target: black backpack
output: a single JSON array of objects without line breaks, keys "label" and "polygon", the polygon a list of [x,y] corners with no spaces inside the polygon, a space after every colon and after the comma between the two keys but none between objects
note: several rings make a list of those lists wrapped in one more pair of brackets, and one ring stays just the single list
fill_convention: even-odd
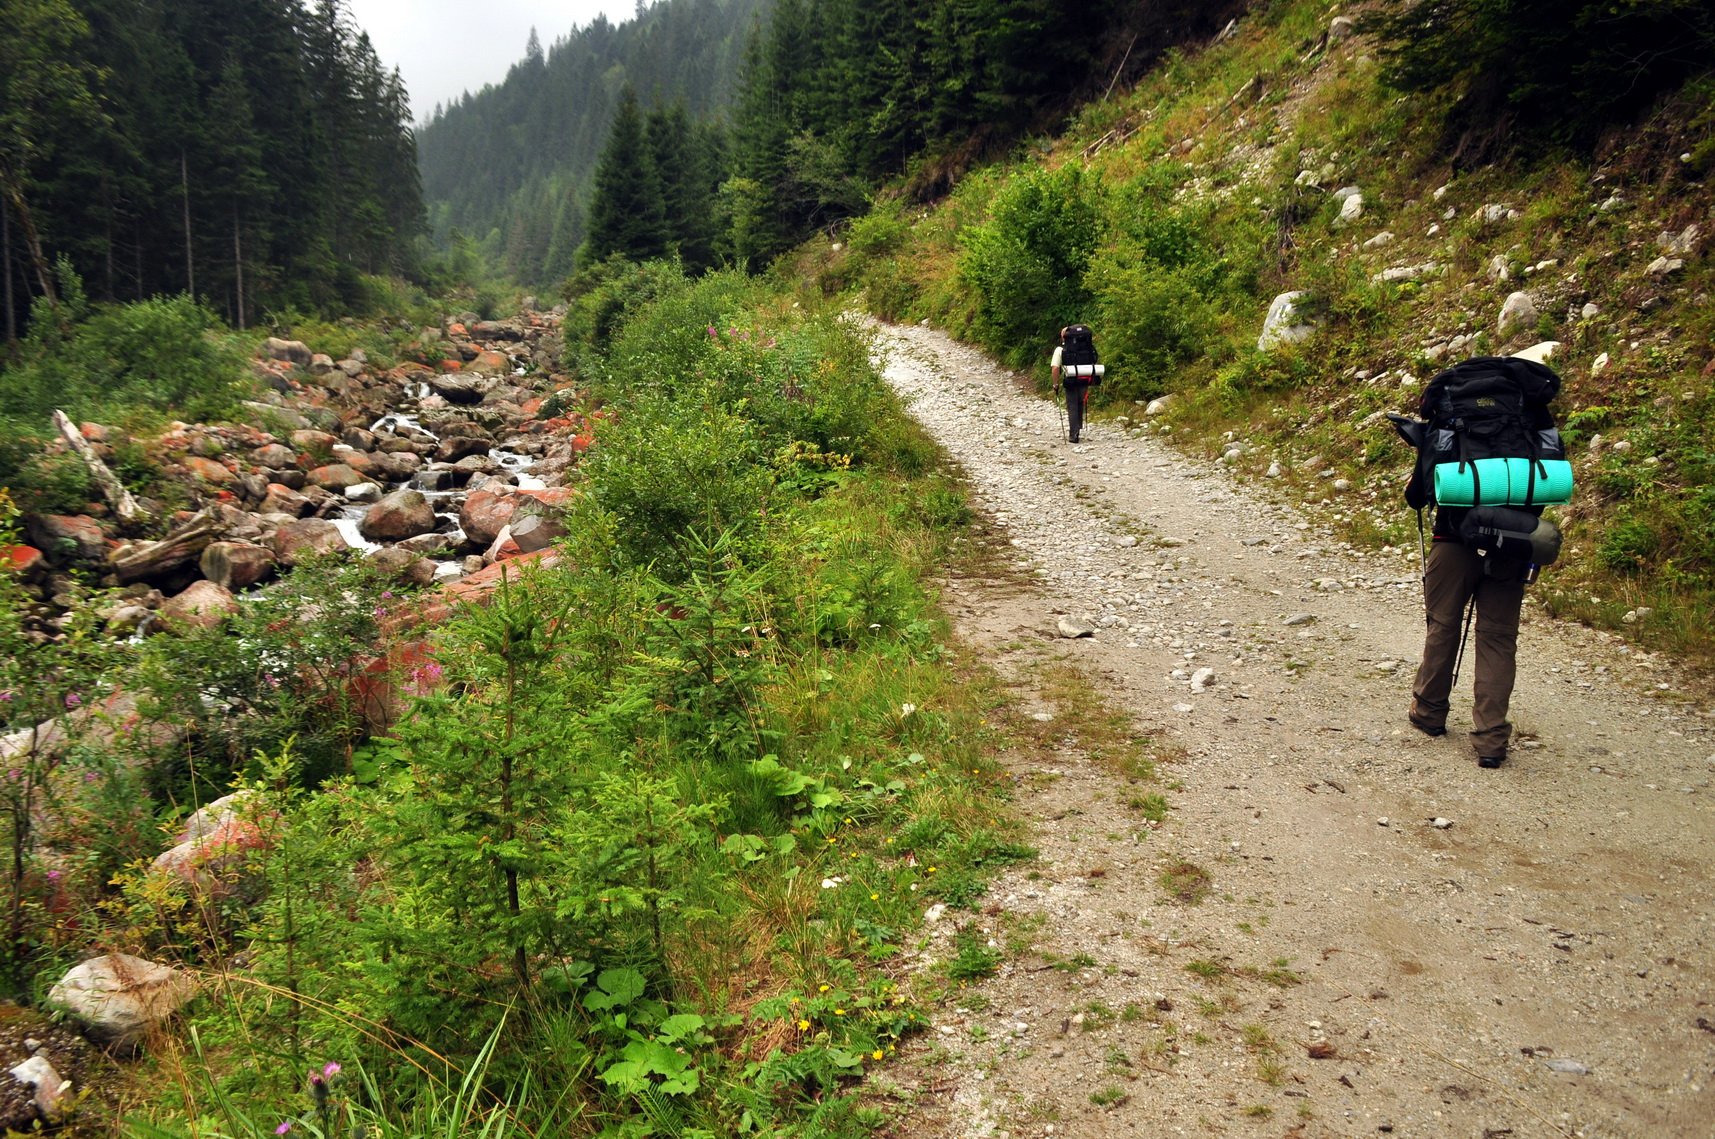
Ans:
[{"label": "black backpack", "polygon": [[1420,407],[1427,423],[1393,416],[1396,429],[1418,452],[1417,463],[1406,491],[1407,504],[1419,510],[1433,501],[1435,466],[1446,463],[1468,464],[1487,459],[1565,460],[1566,452],[1549,405],[1561,388],[1560,376],[1543,364],[1514,357],[1476,357],[1459,363],[1434,376],[1425,389]]},{"label": "black backpack", "polygon": [[1081,324],[1074,324],[1066,328],[1063,335],[1061,359],[1062,365],[1093,365],[1099,363],[1098,354],[1094,345],[1092,332],[1089,327]]}]

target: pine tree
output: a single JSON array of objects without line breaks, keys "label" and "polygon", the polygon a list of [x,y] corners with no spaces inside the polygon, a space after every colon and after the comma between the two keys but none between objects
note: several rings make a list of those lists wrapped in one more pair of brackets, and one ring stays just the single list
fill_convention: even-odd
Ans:
[{"label": "pine tree", "polygon": [[668,248],[668,234],[659,179],[647,141],[644,120],[633,89],[625,88],[595,175],[593,193],[588,214],[586,250],[579,260],[589,265],[617,252],[637,262],[664,255]]},{"label": "pine tree", "polygon": [[246,266],[254,261],[258,248],[265,248],[266,205],[271,189],[259,144],[243,70],[236,56],[229,56],[218,84],[211,95],[208,109],[212,165],[212,182],[230,220],[231,250],[231,285],[229,313],[234,324],[241,329],[247,327],[247,277],[253,289],[256,275]]},{"label": "pine tree", "polygon": [[547,257],[542,270],[542,280],[546,283],[562,281],[575,270],[577,250],[584,240],[584,227],[583,214],[574,192],[567,188],[558,192],[558,207]]},{"label": "pine tree", "polygon": [[54,135],[70,123],[91,123],[100,117],[90,86],[93,71],[81,53],[89,25],[66,0],[0,0],[0,26],[7,30],[0,38],[0,195],[16,224],[42,294],[52,300],[55,294],[47,258],[30,200],[34,172],[52,158]]}]

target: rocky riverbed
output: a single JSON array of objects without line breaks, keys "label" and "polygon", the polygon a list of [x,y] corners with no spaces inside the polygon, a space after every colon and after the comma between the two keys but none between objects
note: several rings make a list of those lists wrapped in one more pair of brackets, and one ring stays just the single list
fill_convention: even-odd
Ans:
[{"label": "rocky riverbed", "polygon": [[95,462],[113,463],[123,446],[158,470],[155,500],[137,500],[133,519],[115,502],[95,502],[79,513],[27,516],[27,543],[5,551],[39,603],[31,615],[34,636],[51,639],[65,622],[75,572],[121,591],[103,617],[117,635],[153,631],[173,622],[210,623],[235,607],[234,593],[259,585],[310,557],[351,549],[384,572],[418,585],[454,580],[489,563],[546,548],[561,532],[554,507],[566,502],[565,476],[589,442],[590,412],[557,367],[559,315],[528,310],[511,319],[484,322],[467,313],[421,335],[422,355],[438,361],[374,369],[361,353],[336,361],[299,342],[269,339],[254,366],[264,382],[260,397],[246,402],[244,423],[174,424],[154,438],[133,441],[106,424],[84,423],[74,427]]}]

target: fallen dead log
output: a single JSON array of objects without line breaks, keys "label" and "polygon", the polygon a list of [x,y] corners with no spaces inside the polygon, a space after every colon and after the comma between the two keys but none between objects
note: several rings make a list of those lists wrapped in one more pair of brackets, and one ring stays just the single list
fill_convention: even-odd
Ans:
[{"label": "fallen dead log", "polygon": [[121,481],[96,454],[79,429],[62,410],[53,411],[53,421],[61,434],[86,467],[108,503],[122,523],[129,525],[148,521],[151,517],[138,503]]},{"label": "fallen dead log", "polygon": [[137,543],[114,552],[108,559],[109,565],[122,584],[163,576],[197,562],[206,547],[226,533],[226,525],[213,510],[205,510],[158,541]]}]

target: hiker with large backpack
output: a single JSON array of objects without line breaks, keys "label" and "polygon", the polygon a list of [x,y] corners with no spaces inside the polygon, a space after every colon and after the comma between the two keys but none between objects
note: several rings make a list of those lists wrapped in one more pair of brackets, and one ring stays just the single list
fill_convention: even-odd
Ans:
[{"label": "hiker with large backpack", "polygon": [[1090,390],[1100,380],[1105,368],[1100,364],[1090,328],[1082,324],[1073,324],[1062,329],[1051,359],[1051,375],[1056,396],[1064,389],[1069,443],[1079,443]]},{"label": "hiker with large backpack", "polygon": [[1513,726],[1506,718],[1516,675],[1516,645],[1525,588],[1560,552],[1560,532],[1542,516],[1543,507],[1569,500],[1572,470],[1548,405],[1560,390],[1560,377],[1542,363],[1514,357],[1477,357],[1438,373],[1424,389],[1419,420],[1390,416],[1398,432],[1419,454],[1405,493],[1407,504],[1417,511],[1421,546],[1424,508],[1434,505],[1433,541],[1422,560],[1427,634],[1407,716],[1413,727],[1431,736],[1445,735],[1451,695],[1474,616],[1476,649],[1471,738],[1480,768],[1497,768],[1505,761]]}]

